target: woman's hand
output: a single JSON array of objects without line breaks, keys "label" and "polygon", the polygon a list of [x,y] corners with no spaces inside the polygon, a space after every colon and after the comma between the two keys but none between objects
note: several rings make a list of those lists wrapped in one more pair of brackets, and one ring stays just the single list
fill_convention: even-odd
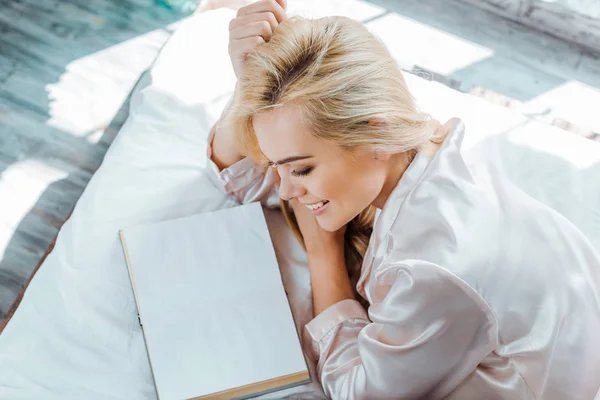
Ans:
[{"label": "woman's hand", "polygon": [[303,236],[306,249],[311,280],[314,316],[316,316],[329,307],[343,300],[355,298],[352,289],[346,266],[344,254],[344,240],[345,226],[335,232],[326,231],[320,227],[316,219],[306,207],[293,198],[291,203],[298,225]]},{"label": "woman's hand", "polygon": [[262,0],[243,7],[239,9],[236,17],[232,19],[229,25],[229,52],[233,67],[236,77],[239,77],[243,63],[249,53],[261,45],[270,40],[274,30],[286,17],[285,11],[287,7],[286,0]]},{"label": "woman's hand", "polygon": [[344,252],[344,236],[346,225],[334,232],[330,232],[325,230],[320,226],[310,210],[305,206],[299,203],[296,199],[292,199],[290,203],[293,209],[295,217],[303,237],[306,250],[309,256],[320,257],[327,257],[333,253],[338,254]]}]

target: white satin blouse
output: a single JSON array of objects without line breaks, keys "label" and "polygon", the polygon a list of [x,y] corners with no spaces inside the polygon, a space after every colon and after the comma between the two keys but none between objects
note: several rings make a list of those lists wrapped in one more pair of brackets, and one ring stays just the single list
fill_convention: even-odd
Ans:
[{"label": "white satin blouse", "polygon": [[[307,352],[317,363],[317,374],[326,395],[334,399],[495,399],[592,400],[600,389],[600,258],[588,240],[564,217],[522,192],[485,165],[465,165],[460,149],[465,127],[460,120],[455,120],[453,129],[435,155],[418,154],[402,177],[377,218],[356,289],[371,304],[367,312],[356,300],[344,300],[323,311],[304,327],[303,340]],[[260,201],[269,208],[278,206],[276,171],[245,159],[220,172],[211,161],[210,168],[214,183],[241,203]]]}]

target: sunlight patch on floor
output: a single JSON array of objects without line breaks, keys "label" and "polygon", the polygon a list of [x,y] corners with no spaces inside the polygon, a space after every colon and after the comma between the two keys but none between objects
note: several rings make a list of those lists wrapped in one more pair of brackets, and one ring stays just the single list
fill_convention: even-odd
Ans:
[{"label": "sunlight patch on floor", "polygon": [[371,31],[381,37],[385,37],[387,46],[403,68],[411,67],[416,65],[443,75],[447,75],[495,55],[493,50],[403,16],[396,13],[390,13],[365,24]]}]

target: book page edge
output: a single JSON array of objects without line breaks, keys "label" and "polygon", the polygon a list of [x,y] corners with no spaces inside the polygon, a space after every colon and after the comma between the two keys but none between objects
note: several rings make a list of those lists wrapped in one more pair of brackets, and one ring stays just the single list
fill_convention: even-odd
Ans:
[{"label": "book page edge", "polygon": [[308,370],[304,370],[302,371],[263,381],[221,391],[219,392],[192,398],[188,400],[228,400],[234,398],[238,398],[249,395],[261,394],[263,392],[282,387],[288,387],[293,384],[308,383],[311,381],[310,375]]},{"label": "book page edge", "polygon": [[160,399],[158,388],[151,359],[147,340],[146,335],[141,317],[141,311],[136,289],[134,277],[131,265],[130,260],[129,254],[123,230],[119,230],[119,236],[123,251],[126,265],[128,272],[129,276],[137,312],[138,320],[144,341],[147,356],[152,376],[157,397]]}]

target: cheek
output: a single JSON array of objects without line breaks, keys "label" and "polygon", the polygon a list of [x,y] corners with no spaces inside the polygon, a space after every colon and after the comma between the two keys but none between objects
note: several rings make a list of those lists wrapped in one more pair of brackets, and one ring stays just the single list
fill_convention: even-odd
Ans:
[{"label": "cheek", "polygon": [[314,195],[321,198],[325,198],[331,201],[331,208],[322,215],[317,217],[317,221],[322,228],[328,231],[336,231],[346,224],[367,207],[371,204],[381,189],[381,184],[376,171],[358,170],[348,170],[347,172],[336,176],[330,180],[328,186],[321,186],[317,189],[324,195]]},{"label": "cheek", "polygon": [[305,185],[307,191],[311,196],[311,198],[324,199],[331,201],[338,201],[345,196],[347,189],[347,177],[342,173],[337,173],[336,169],[331,168],[327,169],[323,168],[318,174],[306,180]]},{"label": "cheek", "polygon": [[338,165],[321,172],[312,179],[307,180],[305,187],[308,193],[315,198],[330,200],[339,206],[343,206],[346,211],[358,213],[368,206],[376,197],[379,193],[383,184],[385,175],[368,163],[362,163],[356,164],[344,163],[344,165]]},{"label": "cheek", "polygon": [[352,203],[354,213],[358,213],[364,209],[373,202],[380,192],[386,175],[381,174],[378,170],[369,168],[366,166],[356,170],[354,174],[346,182],[348,188],[350,200]]}]

